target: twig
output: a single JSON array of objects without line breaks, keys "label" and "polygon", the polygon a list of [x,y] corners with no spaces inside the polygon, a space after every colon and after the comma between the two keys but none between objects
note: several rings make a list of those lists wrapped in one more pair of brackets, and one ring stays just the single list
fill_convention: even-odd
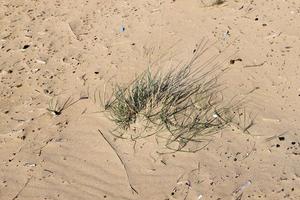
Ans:
[{"label": "twig", "polygon": [[243,132],[245,132],[249,133],[248,129],[249,129],[254,125],[254,121],[252,119],[249,124],[243,129]]},{"label": "twig", "polygon": [[46,169],[43,170],[52,174],[55,173],[53,171]]},{"label": "twig", "polygon": [[124,162],[123,161],[115,148],[104,135],[100,129],[98,129],[99,132],[105,140],[110,146],[113,150],[117,156],[123,166],[124,169],[126,174],[129,185],[133,191],[137,194],[138,194],[138,191],[134,188],[130,182],[130,180],[127,170],[127,168]]},{"label": "twig", "polygon": [[266,142],[268,142],[276,138],[284,135],[288,133],[288,131],[286,131],[278,135],[276,133],[274,136],[266,138],[265,141]]},{"label": "twig", "polygon": [[238,196],[237,196],[235,200],[242,200],[243,193],[242,193]]},{"label": "twig", "polygon": [[13,199],[12,197],[12,200],[16,200],[22,192],[27,186],[32,178],[31,176],[29,179],[28,177],[28,179],[24,185],[14,197]]},{"label": "twig", "polygon": [[19,122],[25,122],[27,120],[22,119],[18,119],[11,117],[11,121],[12,120]]},{"label": "twig", "polygon": [[46,141],[46,142],[39,150],[38,156],[41,156],[43,150],[48,144],[48,143],[52,142],[54,138],[51,138]]},{"label": "twig", "polygon": [[76,34],[75,33],[70,24],[69,22],[68,25],[68,26],[71,32],[77,41],[78,39],[79,41],[79,36]]},{"label": "twig", "polygon": [[244,68],[257,67],[258,67],[263,65],[267,62],[265,61],[259,64],[249,65],[245,65]]},{"label": "twig", "polygon": [[260,87],[256,87],[254,88],[247,93],[247,95],[252,93],[257,90],[261,88]]},{"label": "twig", "polygon": [[13,154],[14,156],[13,157],[9,159],[9,162],[13,161],[17,155],[17,153],[20,153],[24,145],[20,147],[18,151]]}]

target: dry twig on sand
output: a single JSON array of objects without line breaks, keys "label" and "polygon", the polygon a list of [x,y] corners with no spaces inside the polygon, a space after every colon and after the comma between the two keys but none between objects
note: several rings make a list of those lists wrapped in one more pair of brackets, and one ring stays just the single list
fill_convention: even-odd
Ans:
[{"label": "dry twig on sand", "polygon": [[138,192],[133,186],[130,181],[130,177],[129,177],[126,164],[125,164],[119,154],[115,148],[111,143],[105,136],[101,130],[99,128],[98,130],[100,134],[101,134],[104,139],[109,145],[115,153],[123,166],[124,169],[126,174],[129,185],[133,192],[136,192],[134,193],[138,194]]},{"label": "dry twig on sand", "polygon": [[33,178],[31,177],[29,178],[28,178],[24,185],[12,199],[13,200],[15,200],[19,198],[19,196],[27,186],[31,180]]}]

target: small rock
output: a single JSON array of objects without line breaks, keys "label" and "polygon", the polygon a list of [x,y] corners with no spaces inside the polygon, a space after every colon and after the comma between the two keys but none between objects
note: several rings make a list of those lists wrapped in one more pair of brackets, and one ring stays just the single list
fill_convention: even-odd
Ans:
[{"label": "small rock", "polygon": [[31,46],[27,44],[23,46],[23,49],[26,49],[30,47]]}]

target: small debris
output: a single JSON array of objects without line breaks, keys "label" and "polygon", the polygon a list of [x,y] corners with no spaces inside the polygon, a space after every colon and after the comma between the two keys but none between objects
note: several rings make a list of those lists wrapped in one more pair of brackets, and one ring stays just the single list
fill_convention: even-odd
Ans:
[{"label": "small debris", "polygon": [[263,121],[265,121],[277,123],[281,122],[281,120],[280,119],[268,118],[262,118]]},{"label": "small debris", "polygon": [[264,65],[266,62],[266,61],[263,62],[259,64],[247,65],[244,66],[244,68],[246,68],[259,67]]},{"label": "small debris", "polygon": [[35,69],[30,70],[34,73],[38,72],[39,71],[41,70],[39,68],[35,68]]},{"label": "small debris", "polygon": [[284,136],[280,136],[277,138],[281,141],[284,141],[285,139],[285,137]]},{"label": "small debris", "polygon": [[46,172],[48,172],[52,174],[53,173],[55,173],[53,171],[46,169],[43,170]]},{"label": "small debris", "polygon": [[223,37],[224,41],[226,39],[230,36],[230,33],[228,29],[227,31],[223,33]]},{"label": "small debris", "polygon": [[122,25],[121,24],[120,31],[121,32],[125,32],[125,27]]},{"label": "small debris", "polygon": [[24,166],[34,167],[37,166],[35,163],[25,163]]},{"label": "small debris", "polygon": [[31,46],[27,44],[23,46],[23,49],[26,49],[30,47]]},{"label": "small debris", "polygon": [[36,63],[41,64],[46,64],[46,62],[42,60],[38,59],[36,59]]},{"label": "small debris", "polygon": [[240,58],[236,59],[232,59],[230,60],[230,64],[235,64],[236,61],[240,61],[241,63],[242,59]]},{"label": "small debris", "polygon": [[247,181],[235,190],[234,189],[233,194],[237,194],[241,192],[243,192],[243,190],[244,190],[252,184],[251,180],[249,180]]}]

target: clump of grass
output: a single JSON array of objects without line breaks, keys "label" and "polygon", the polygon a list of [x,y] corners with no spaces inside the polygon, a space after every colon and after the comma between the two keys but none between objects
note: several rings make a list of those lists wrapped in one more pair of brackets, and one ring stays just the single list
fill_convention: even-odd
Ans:
[{"label": "clump of grass", "polygon": [[[149,68],[126,87],[116,86],[113,92],[112,99],[106,102],[104,109],[110,113],[110,119],[117,123],[118,129],[125,130],[130,129],[142,121],[145,130],[150,128],[156,130],[166,129],[168,133],[163,135],[155,131],[156,136],[164,139],[166,147],[175,151],[190,151],[187,145],[192,142],[197,143],[203,141],[206,136],[210,135],[227,126],[232,120],[234,116],[234,106],[223,106],[220,89],[220,85],[216,82],[219,75],[212,76],[216,70],[216,66],[204,73],[204,68],[193,68],[202,53],[195,53],[193,58],[179,70],[171,69],[166,73],[155,72],[154,74]],[[150,136],[147,131],[143,131],[144,134],[135,136],[135,138]]]},{"label": "clump of grass", "polygon": [[47,109],[50,112],[57,116],[57,115],[61,115],[63,110],[64,110],[70,106],[71,104],[72,106],[72,101],[71,97],[70,97],[66,99],[63,103],[59,102],[57,98],[53,98],[49,101],[49,105]]},{"label": "clump of grass", "polygon": [[79,98],[75,100],[70,96],[66,99],[59,101],[60,100],[56,97],[52,98],[49,102],[47,110],[53,114],[54,116],[58,116],[61,115],[64,110],[68,109],[68,108],[76,103],[81,100],[89,98],[87,96],[80,94],[80,96]]}]

